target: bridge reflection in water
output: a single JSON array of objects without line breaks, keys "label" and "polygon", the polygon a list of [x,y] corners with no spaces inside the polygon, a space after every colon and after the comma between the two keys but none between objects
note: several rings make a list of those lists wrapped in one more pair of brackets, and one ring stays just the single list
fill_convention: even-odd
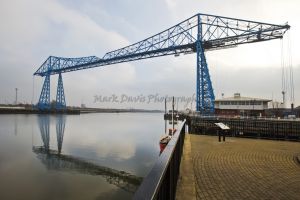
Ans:
[{"label": "bridge reflection in water", "polygon": [[116,186],[128,192],[133,193],[135,192],[141,183],[143,177],[138,177],[129,173],[98,165],[78,157],[70,155],[65,155],[61,153],[63,141],[65,126],[66,119],[64,115],[57,115],[56,118],[57,150],[50,149],[50,115],[39,115],[38,120],[43,146],[33,146],[32,150],[46,167],[48,170],[69,171],[85,174],[97,176],[102,176],[107,182]]}]

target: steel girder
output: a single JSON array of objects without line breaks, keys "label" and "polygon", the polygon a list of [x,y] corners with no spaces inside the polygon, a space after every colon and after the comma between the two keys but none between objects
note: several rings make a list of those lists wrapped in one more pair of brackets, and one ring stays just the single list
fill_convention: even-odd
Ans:
[{"label": "steel girder", "polygon": [[[66,58],[50,56],[33,75],[44,76],[69,72],[119,63],[126,62],[162,56],[171,55],[187,54],[197,52],[197,111],[211,110],[213,112],[212,106],[214,101],[214,97],[208,70],[207,63],[205,58],[204,51],[235,47],[242,44],[259,42],[282,38],[284,34],[290,27],[288,24],[278,25],[233,18],[204,14],[197,14],[187,19],[172,27],[141,41],[117,50],[106,53],[101,59],[95,56],[75,58]],[[198,31],[201,30],[200,37]]]},{"label": "steel girder", "polygon": [[45,78],[42,89],[40,96],[39,101],[37,105],[38,109],[43,110],[47,110],[51,108],[50,101],[50,75],[46,75]]},{"label": "steel girder", "polygon": [[55,74],[59,74],[59,72],[57,73],[50,73],[53,71],[57,70],[59,71],[61,69],[79,65],[91,63],[95,61],[99,60],[99,58],[95,56],[82,57],[78,58],[65,58],[53,56],[49,56],[48,58],[40,67],[34,74],[35,75],[44,76],[48,74],[52,74],[51,75]]},{"label": "steel girder", "polygon": [[56,101],[56,105],[55,105],[57,110],[61,110],[66,109],[66,104],[64,90],[62,76],[60,72],[58,79],[57,90]]},{"label": "steel girder", "polygon": [[[241,44],[251,43],[265,41],[275,39],[282,38],[284,34],[290,27],[288,24],[280,25],[259,22],[205,14],[197,14],[166,30],[146,39],[120,49],[106,53],[101,59],[95,56],[75,58],[66,58],[50,56],[34,74],[35,75],[44,76],[47,74],[56,74],[96,67],[137,60],[162,56],[178,54],[182,53],[186,54],[196,52],[196,47],[198,26],[202,26],[202,42],[204,50],[211,50],[234,47]],[[199,23],[198,18],[202,19]]]}]

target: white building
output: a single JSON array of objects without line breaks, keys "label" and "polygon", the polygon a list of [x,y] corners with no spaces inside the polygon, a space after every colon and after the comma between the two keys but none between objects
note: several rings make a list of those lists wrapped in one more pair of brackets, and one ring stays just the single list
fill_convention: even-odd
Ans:
[{"label": "white building", "polygon": [[215,106],[216,114],[227,115],[254,115],[261,116],[265,114],[264,110],[268,109],[268,102],[272,101],[271,100],[258,98],[244,97],[241,96],[240,93],[235,93],[233,97],[224,98],[215,100]]}]

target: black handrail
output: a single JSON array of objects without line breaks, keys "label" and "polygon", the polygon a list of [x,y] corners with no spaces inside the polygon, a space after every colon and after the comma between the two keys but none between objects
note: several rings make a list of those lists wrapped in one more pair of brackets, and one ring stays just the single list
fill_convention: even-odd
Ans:
[{"label": "black handrail", "polygon": [[169,142],[156,162],[154,166],[147,176],[144,179],[142,183],[136,192],[133,198],[135,200],[145,199],[149,200],[156,199],[175,199],[177,181],[179,174],[180,164],[183,147],[185,134],[185,126],[186,120],[184,120]]}]

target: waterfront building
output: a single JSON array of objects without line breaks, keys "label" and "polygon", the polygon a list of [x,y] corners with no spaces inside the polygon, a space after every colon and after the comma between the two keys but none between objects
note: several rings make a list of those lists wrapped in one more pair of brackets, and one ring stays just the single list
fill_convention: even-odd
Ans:
[{"label": "waterfront building", "polygon": [[268,103],[272,100],[250,97],[242,97],[239,93],[235,93],[233,97],[229,97],[215,100],[215,113],[219,115],[240,116],[265,116],[265,112],[268,108]]}]

